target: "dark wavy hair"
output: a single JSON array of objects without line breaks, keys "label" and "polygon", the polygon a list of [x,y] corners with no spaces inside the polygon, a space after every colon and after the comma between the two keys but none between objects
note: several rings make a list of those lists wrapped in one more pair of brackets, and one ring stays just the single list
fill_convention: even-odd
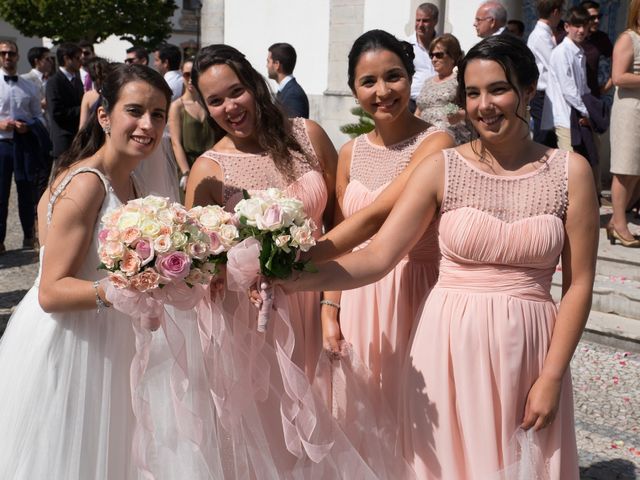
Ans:
[{"label": "dark wavy hair", "polygon": [[[139,81],[145,82],[163,93],[167,101],[167,113],[171,102],[172,92],[163,77],[155,70],[147,66],[134,64],[115,64],[110,67],[101,89],[100,104],[109,114],[119,99],[122,88],[130,82]],[[76,135],[69,149],[58,158],[53,170],[52,180],[56,178],[59,174],[81,160],[95,154],[103,145],[105,141],[105,134],[98,120],[96,107],[89,117],[86,124]]]},{"label": "dark wavy hair", "polygon": [[106,59],[99,57],[93,57],[87,61],[86,68],[96,90],[100,93],[105,79],[108,74],[111,65]]},{"label": "dark wavy hair", "polygon": [[[499,64],[504,71],[507,82],[518,94],[518,102],[515,110],[519,109],[523,89],[536,83],[539,77],[539,73],[533,53],[522,40],[512,35],[497,35],[488,37],[472,47],[459,64],[457,77],[458,83],[457,91],[458,103],[464,107],[466,103],[466,95],[465,72],[469,63],[474,60],[490,60]],[[528,125],[528,120],[517,114],[518,118]]]},{"label": "dark wavy hair", "polygon": [[387,50],[398,56],[401,60],[407,72],[410,82],[415,72],[413,46],[407,42],[398,40],[396,37],[383,30],[375,29],[366,32],[356,39],[348,55],[348,85],[352,91],[355,91],[355,69],[360,58],[363,54],[369,51],[380,50]]},{"label": "dark wavy hair", "polygon": [[199,85],[200,76],[208,69],[216,65],[227,65],[235,73],[242,85],[250,91],[254,97],[256,116],[255,123],[256,135],[259,146],[271,155],[276,166],[280,171],[288,176],[292,176],[292,163],[290,151],[296,151],[307,157],[306,153],[292,133],[291,123],[285,116],[283,112],[274,102],[273,97],[263,76],[255,70],[243,54],[233,47],[222,44],[217,44],[202,48],[198,53],[192,67],[192,82],[198,94],[198,98],[207,113],[207,118],[214,131],[217,140],[227,135],[226,131],[216,123],[210,115]]}]

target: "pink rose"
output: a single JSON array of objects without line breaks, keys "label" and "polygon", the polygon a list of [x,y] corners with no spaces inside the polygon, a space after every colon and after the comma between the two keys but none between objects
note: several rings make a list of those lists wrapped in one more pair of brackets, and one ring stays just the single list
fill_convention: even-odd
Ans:
[{"label": "pink rose", "polygon": [[170,226],[169,226],[164,225],[160,227],[159,235],[170,235],[172,232],[172,230]]},{"label": "pink rose", "polygon": [[141,234],[140,230],[136,227],[127,227],[122,234],[122,240],[123,240],[125,244],[130,245],[140,238]]},{"label": "pink rose", "polygon": [[110,230],[105,228],[105,229],[100,230],[99,234],[98,235],[99,241],[102,243],[106,242],[108,235],[109,231]]},{"label": "pink rose", "polygon": [[129,287],[130,282],[126,276],[119,272],[118,273],[114,273],[110,274],[108,278],[109,278],[110,282],[117,288],[122,289]]},{"label": "pink rose", "polygon": [[156,267],[161,275],[171,281],[184,279],[189,273],[190,269],[190,259],[186,253],[177,251],[171,253],[158,255],[156,262]]},{"label": "pink rose", "polygon": [[217,233],[213,232],[209,233],[210,242],[210,246],[209,248],[212,254],[217,255],[223,252],[224,252],[225,248],[220,239]]},{"label": "pink rose", "polygon": [[160,275],[152,268],[149,268],[139,274],[132,277],[130,283],[131,287],[141,292],[145,292],[149,290],[152,290],[158,287],[160,279]]},{"label": "pink rose", "polygon": [[137,253],[131,250],[126,250],[120,264],[120,270],[128,276],[132,276],[138,273],[141,267],[141,260]]},{"label": "pink rose", "polygon": [[273,231],[283,227],[283,212],[278,204],[273,204],[261,215],[257,215],[256,220],[256,224],[259,229]]},{"label": "pink rose", "polygon": [[142,266],[146,265],[152,260],[154,255],[154,251],[153,246],[149,240],[144,238],[137,241],[135,245],[135,251],[140,258],[142,262]]},{"label": "pink rose", "polygon": [[208,252],[208,248],[207,245],[201,242],[196,242],[188,244],[188,251],[191,257],[201,260],[205,257]]},{"label": "pink rose", "polygon": [[102,263],[107,269],[112,269],[115,265],[115,260],[109,256],[107,254],[104,248],[102,246],[98,251],[99,258]]}]

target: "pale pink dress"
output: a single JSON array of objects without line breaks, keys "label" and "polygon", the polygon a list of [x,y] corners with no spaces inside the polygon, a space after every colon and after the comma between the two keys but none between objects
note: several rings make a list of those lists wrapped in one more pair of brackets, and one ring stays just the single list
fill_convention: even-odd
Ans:
[{"label": "pale pink dress", "polygon": [[[455,150],[445,150],[446,182],[439,226],[441,258],[439,280],[431,292],[420,314],[404,374],[404,446],[406,458],[412,462],[419,479],[478,479],[507,478],[578,479],[578,465],[573,417],[572,387],[569,370],[564,377],[558,415],[550,426],[534,434],[523,435],[519,429],[528,392],[540,373],[548,350],[558,309],[550,294],[551,279],[564,244],[564,220],[567,204],[567,153],[556,150],[541,168],[532,173],[515,176],[495,176],[479,170]],[[518,444],[526,447],[520,459]],[[527,474],[507,473],[523,469]]]},{"label": "pale pink dress", "polygon": [[[222,153],[211,150],[205,152],[203,156],[215,161],[223,171],[224,179],[224,187],[223,196],[226,210],[233,211],[234,206],[242,199],[242,190],[261,190],[273,187],[282,189],[303,202],[306,214],[314,220],[319,229],[315,233],[316,237],[321,236],[322,215],[326,205],[328,195],[321,167],[306,130],[304,119],[296,118],[292,120],[293,133],[306,155],[291,151],[293,181],[278,169],[268,154],[240,154]],[[316,292],[300,292],[288,296],[291,321],[295,337],[295,344],[292,359],[311,379],[315,370],[322,343],[319,302],[320,294]],[[257,318],[257,310],[252,308],[249,312]],[[272,335],[274,328],[268,328],[268,335]]]},{"label": "pale pink dress", "polygon": [[[373,378],[381,387],[387,404],[393,413],[397,411],[400,374],[407,350],[414,319],[426,295],[437,280],[439,257],[437,223],[435,219],[422,238],[405,258],[381,280],[354,290],[344,291],[341,298],[340,325],[345,340],[353,346],[353,351],[371,371]],[[370,142],[366,134],[356,138],[353,146],[350,170],[350,181],[345,191],[343,203],[343,214],[348,217],[372,203],[388,184],[404,170],[418,146],[431,134],[443,130],[431,127],[400,143],[389,146],[379,146]]]}]

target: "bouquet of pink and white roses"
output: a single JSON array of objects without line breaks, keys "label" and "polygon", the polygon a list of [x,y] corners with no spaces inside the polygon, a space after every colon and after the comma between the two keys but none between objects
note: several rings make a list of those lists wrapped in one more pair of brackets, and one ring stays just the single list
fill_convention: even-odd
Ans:
[{"label": "bouquet of pink and white roses", "polygon": [[196,207],[188,211],[178,203],[171,203],[169,199],[150,195],[143,198],[130,201],[126,204],[105,214],[102,219],[103,227],[99,234],[99,247],[98,252],[101,263],[98,268],[110,271],[109,280],[117,289],[127,289],[139,292],[152,292],[167,286],[186,286],[207,285],[217,270],[217,265],[226,262],[226,252],[237,242],[239,233],[232,215],[217,206]]},{"label": "bouquet of pink and white roses", "polygon": [[288,197],[279,189],[272,188],[257,192],[250,196],[246,191],[243,199],[235,207],[240,237],[243,241],[229,251],[228,280],[230,288],[241,291],[246,289],[261,276],[267,280],[259,283],[263,300],[258,323],[258,331],[265,331],[273,299],[268,279],[283,279],[289,277],[294,270],[315,271],[312,263],[299,260],[300,251],[307,252],[316,242],[313,234],[317,227],[312,219],[308,218],[304,211],[302,202],[296,198]]}]

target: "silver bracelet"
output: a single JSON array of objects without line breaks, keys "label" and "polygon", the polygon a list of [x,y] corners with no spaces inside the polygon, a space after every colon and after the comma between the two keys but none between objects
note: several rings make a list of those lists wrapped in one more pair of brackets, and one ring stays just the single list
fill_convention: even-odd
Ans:
[{"label": "silver bracelet", "polygon": [[339,310],[340,310],[341,306],[337,303],[330,300],[324,299],[323,298],[320,302],[321,305],[327,305],[335,308]]},{"label": "silver bracelet", "polygon": [[96,313],[99,314],[102,308],[109,308],[110,305],[109,305],[100,297],[98,289],[99,283],[99,281],[94,281],[93,283],[93,287],[95,292],[96,302]]}]

